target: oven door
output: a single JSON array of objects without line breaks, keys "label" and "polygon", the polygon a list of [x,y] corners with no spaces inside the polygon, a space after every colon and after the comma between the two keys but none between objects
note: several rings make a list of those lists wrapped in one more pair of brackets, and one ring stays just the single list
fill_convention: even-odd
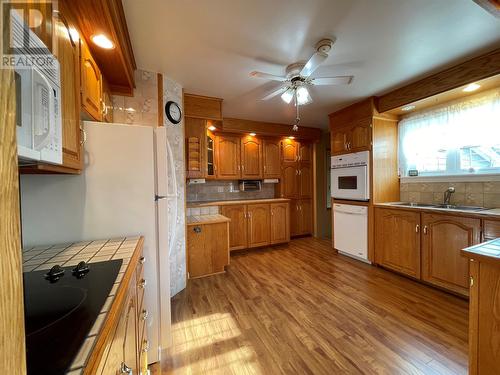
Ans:
[{"label": "oven door", "polygon": [[368,167],[366,166],[361,166],[341,168],[331,169],[331,193],[333,198],[340,199],[368,201],[369,197]]}]

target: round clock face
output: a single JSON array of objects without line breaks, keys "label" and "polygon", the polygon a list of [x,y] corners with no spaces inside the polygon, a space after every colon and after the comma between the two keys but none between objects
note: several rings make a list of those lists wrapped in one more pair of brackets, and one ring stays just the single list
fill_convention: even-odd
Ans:
[{"label": "round clock face", "polygon": [[182,112],[178,104],[172,101],[170,101],[166,103],[165,107],[165,111],[168,119],[174,124],[178,124],[181,120],[182,116]]}]

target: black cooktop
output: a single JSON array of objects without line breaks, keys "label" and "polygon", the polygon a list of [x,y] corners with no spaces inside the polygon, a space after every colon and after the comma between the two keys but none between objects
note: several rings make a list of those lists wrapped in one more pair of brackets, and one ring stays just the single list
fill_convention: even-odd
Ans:
[{"label": "black cooktop", "polygon": [[29,272],[23,273],[24,287],[25,318],[28,374],[45,375],[61,375],[67,372],[100,312],[116,279],[123,260],[119,259],[102,262],[86,264],[82,262],[78,266],[66,267],[55,266],[51,270]]}]

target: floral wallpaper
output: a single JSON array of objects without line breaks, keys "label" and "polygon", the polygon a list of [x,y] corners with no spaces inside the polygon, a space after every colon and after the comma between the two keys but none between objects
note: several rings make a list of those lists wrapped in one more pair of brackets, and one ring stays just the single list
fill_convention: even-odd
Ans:
[{"label": "floral wallpaper", "polygon": [[[167,130],[167,140],[170,151],[168,154],[168,163],[174,168],[169,168],[168,178],[169,184],[168,213],[169,211],[169,248],[171,296],[175,295],[186,287],[187,272],[186,267],[186,242],[185,207],[186,203],[185,190],[185,162],[184,157],[185,153],[184,146],[184,119],[177,125],[172,124],[164,115],[164,125]],[[183,96],[182,87],[176,82],[164,76],[163,81],[163,109],[167,101],[175,101],[183,110]]]}]

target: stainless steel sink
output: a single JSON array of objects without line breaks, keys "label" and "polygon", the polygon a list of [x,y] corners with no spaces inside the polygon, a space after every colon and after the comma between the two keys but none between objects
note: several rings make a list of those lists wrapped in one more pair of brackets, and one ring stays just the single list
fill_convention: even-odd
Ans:
[{"label": "stainless steel sink", "polygon": [[438,204],[440,205],[435,205],[436,208],[443,208],[453,210],[473,211],[479,211],[487,209],[483,207],[473,206],[451,205],[440,204]]},{"label": "stainless steel sink", "polygon": [[437,205],[431,204],[421,203],[407,202],[403,202],[401,203],[394,203],[393,205],[397,206],[412,207],[420,207],[424,208],[429,207],[437,207]]}]

